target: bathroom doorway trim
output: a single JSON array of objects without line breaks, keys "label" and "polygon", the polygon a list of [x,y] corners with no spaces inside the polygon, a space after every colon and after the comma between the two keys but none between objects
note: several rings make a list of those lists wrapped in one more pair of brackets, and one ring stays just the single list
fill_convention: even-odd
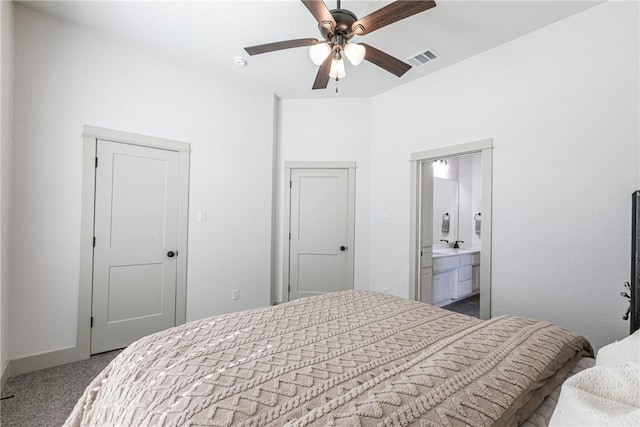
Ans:
[{"label": "bathroom doorway trim", "polygon": [[476,141],[413,153],[410,156],[411,177],[410,198],[410,256],[409,297],[421,301],[420,271],[421,267],[420,258],[420,228],[421,184],[422,168],[426,165],[430,166],[432,161],[447,157],[452,157],[477,153],[481,154],[482,170],[482,205],[480,283],[480,319],[489,319],[491,315],[492,217],[493,139],[484,139]]}]

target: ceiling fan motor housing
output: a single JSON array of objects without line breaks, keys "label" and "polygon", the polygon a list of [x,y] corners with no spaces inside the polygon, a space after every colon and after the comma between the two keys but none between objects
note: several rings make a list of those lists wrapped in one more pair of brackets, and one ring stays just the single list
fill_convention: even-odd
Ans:
[{"label": "ceiling fan motor housing", "polygon": [[336,27],[332,29],[319,23],[319,29],[324,39],[333,43],[340,43],[336,40],[340,37],[345,44],[353,35],[351,30],[353,23],[357,21],[357,16],[350,11],[343,9],[334,9],[330,11],[336,23]]}]

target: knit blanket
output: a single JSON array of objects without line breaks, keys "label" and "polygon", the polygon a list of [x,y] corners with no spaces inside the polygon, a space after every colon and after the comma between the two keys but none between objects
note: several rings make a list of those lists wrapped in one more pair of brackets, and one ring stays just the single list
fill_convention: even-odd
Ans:
[{"label": "knit blanket", "polygon": [[87,388],[65,425],[72,426],[395,426],[512,426],[525,419],[583,355],[592,355],[591,347],[584,338],[550,323],[519,317],[498,317],[484,321],[425,304],[371,291],[355,290],[307,298],[276,306],[219,316],[190,323],[146,337],[132,344],[110,363]]}]

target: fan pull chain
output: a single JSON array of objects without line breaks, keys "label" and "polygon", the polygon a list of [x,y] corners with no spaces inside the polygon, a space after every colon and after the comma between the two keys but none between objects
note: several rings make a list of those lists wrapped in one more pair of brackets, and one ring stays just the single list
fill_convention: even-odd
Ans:
[{"label": "fan pull chain", "polygon": [[336,83],[335,92],[338,93],[338,87],[339,79],[340,78],[336,77]]}]

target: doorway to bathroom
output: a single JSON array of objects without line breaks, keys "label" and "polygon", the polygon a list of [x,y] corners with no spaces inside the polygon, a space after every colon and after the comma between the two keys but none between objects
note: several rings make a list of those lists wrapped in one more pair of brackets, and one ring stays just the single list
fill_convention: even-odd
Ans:
[{"label": "doorway to bathroom", "polygon": [[490,318],[491,284],[491,272],[492,140],[484,140],[411,154],[411,249],[410,292],[414,299],[485,319]]}]

